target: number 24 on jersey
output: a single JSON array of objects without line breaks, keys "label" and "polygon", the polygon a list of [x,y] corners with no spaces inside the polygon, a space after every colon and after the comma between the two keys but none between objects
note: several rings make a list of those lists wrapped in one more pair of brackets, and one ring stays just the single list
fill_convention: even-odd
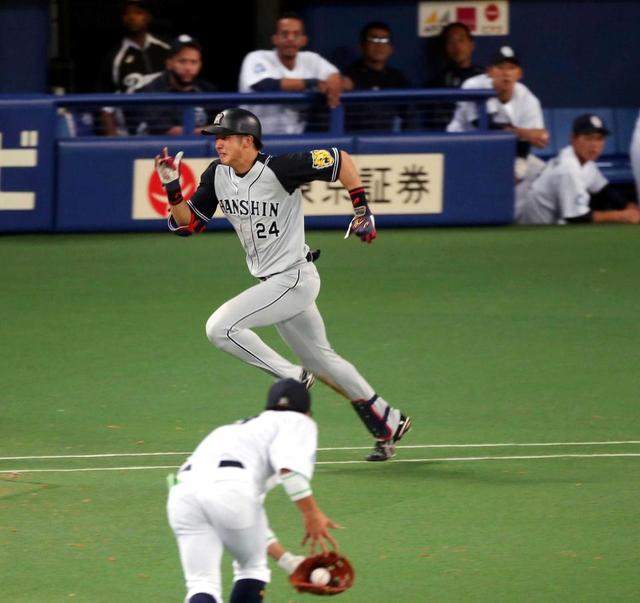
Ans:
[{"label": "number 24 on jersey", "polygon": [[266,224],[260,222],[256,224],[256,228],[257,238],[264,239],[271,235],[278,237],[280,232],[277,226],[276,221],[272,221],[270,226],[267,228]]}]

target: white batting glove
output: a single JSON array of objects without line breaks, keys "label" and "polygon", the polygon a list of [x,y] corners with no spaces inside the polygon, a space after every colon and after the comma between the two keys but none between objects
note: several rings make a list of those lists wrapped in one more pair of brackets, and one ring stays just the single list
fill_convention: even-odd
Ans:
[{"label": "white batting glove", "polygon": [[175,158],[169,155],[167,147],[163,147],[162,155],[157,155],[155,158],[155,168],[163,185],[168,189],[179,187],[180,173],[180,164],[184,153],[181,151],[176,154]]}]

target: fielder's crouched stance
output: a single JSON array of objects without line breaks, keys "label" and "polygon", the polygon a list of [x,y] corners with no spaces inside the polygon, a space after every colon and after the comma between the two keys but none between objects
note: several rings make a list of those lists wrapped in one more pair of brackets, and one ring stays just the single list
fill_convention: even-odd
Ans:
[{"label": "fielder's crouched stance", "polygon": [[263,503],[268,483],[277,477],[289,496],[302,512],[305,533],[303,543],[310,542],[313,550],[318,543],[327,552],[327,543],[338,546],[327,529],[337,527],[318,507],[312,494],[310,483],[313,472],[317,443],[317,426],[310,416],[310,396],[305,386],[293,378],[277,382],[270,388],[265,411],[255,417],[217,428],[202,441],[179,471],[170,490],[167,505],[169,523],[176,537],[187,588],[186,603],[223,603],[220,564],[224,548],[233,556],[234,583],[229,603],[261,603],[270,575],[267,562],[268,525]]},{"label": "fielder's crouched stance", "polygon": [[[216,135],[216,148],[219,158],[211,163],[202,175],[198,189],[187,202],[182,198],[179,169],[182,151],[172,158],[165,149],[156,159],[156,167],[167,193],[171,209],[169,228],[179,234],[188,235],[203,230],[218,207],[233,226],[245,250],[248,269],[260,282],[225,303],[212,314],[206,325],[207,338],[219,348],[279,378],[294,378],[310,386],[315,376],[347,397],[376,441],[368,460],[383,461],[394,455],[396,442],[410,429],[411,420],[381,398],[353,366],[334,351],[327,338],[323,321],[315,302],[320,289],[320,279],[313,261],[315,257],[305,242],[303,207],[300,186],[313,180],[339,181],[349,190],[355,213],[347,231],[370,243],[376,236],[375,220],[368,206],[362,182],[349,153],[335,148],[273,156],[261,153],[261,125],[255,115],[243,109],[231,108],[217,114],[213,124],[201,132]],[[263,342],[251,329],[275,324],[281,336],[303,363],[295,366]]]}]

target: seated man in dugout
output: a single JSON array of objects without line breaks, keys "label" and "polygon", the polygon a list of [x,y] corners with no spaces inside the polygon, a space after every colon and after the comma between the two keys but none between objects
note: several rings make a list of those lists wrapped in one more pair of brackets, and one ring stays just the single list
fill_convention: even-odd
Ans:
[{"label": "seated man in dugout", "polygon": [[[528,170],[537,166],[539,160],[530,153],[531,146],[542,149],[549,143],[549,134],[545,127],[541,104],[537,97],[521,81],[523,74],[519,59],[510,46],[503,46],[494,54],[486,73],[468,79],[462,84],[461,89],[494,89],[496,96],[488,99],[486,105],[490,128],[506,130],[515,134],[517,138],[517,147],[515,167],[516,182],[522,180],[526,175]],[[447,127],[448,132],[464,132],[478,128],[478,111],[474,102],[458,102],[453,118]]]},{"label": "seated man in dugout", "polygon": [[[339,69],[315,52],[302,50],[308,43],[303,20],[294,13],[285,13],[277,19],[272,40],[274,48],[270,50],[256,50],[247,54],[242,63],[239,79],[239,92],[247,93],[264,92],[318,92],[324,95],[328,109],[338,107],[343,85]],[[261,121],[264,134],[298,134],[310,129],[316,129],[318,118],[314,113],[322,113],[319,107],[312,108],[302,105],[282,105],[265,104],[244,107],[257,116]]]},{"label": "seated man in dugout", "polygon": [[[199,77],[203,66],[202,57],[202,48],[198,40],[186,34],[177,37],[172,43],[165,64],[165,70],[143,86],[135,89],[135,93],[208,93],[216,91],[216,86]],[[135,133],[139,135],[165,135],[180,136],[185,134],[183,127],[184,111],[187,105],[155,105],[151,103],[144,108],[133,108],[128,111],[128,120],[135,122]],[[210,120],[207,111],[201,106],[193,107],[195,129],[193,134],[199,134],[202,128]]]},{"label": "seated man in dugout", "polygon": [[[387,24],[379,21],[373,21],[366,24],[360,32],[360,58],[347,69],[343,78],[344,90],[376,90],[409,88],[410,84],[405,75],[398,69],[387,63],[394,52],[391,29]],[[388,103],[366,101],[355,105],[346,105],[346,129],[350,131],[389,132],[401,130],[407,121],[406,111],[404,107]]]},{"label": "seated man in dugout", "polygon": [[578,116],[573,124],[571,142],[534,177],[526,180],[516,187],[516,221],[521,224],[560,224],[613,222],[631,224],[640,224],[640,209],[636,203],[628,201],[611,185],[595,163],[602,153],[609,131],[601,118],[593,113]]}]

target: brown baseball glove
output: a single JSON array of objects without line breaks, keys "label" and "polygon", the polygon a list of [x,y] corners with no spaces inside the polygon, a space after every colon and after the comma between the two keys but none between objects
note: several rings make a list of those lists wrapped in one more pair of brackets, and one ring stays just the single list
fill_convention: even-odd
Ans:
[{"label": "brown baseball glove", "polygon": [[[353,567],[347,558],[335,552],[329,552],[308,557],[300,564],[289,578],[291,585],[299,591],[318,595],[336,595],[342,593],[353,585],[355,577]],[[318,568],[326,568],[330,574],[329,582],[325,585],[311,583],[311,573]]]}]

